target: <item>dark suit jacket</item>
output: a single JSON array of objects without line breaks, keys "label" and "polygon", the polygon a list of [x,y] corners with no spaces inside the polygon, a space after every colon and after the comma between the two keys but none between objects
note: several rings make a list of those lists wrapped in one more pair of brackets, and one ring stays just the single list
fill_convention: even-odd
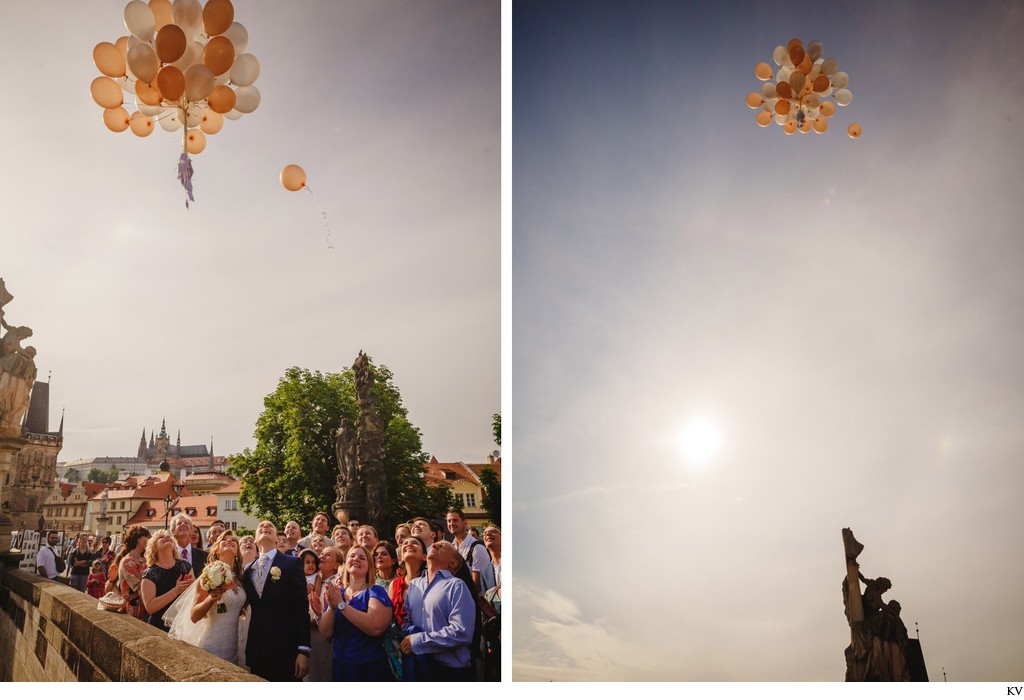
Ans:
[{"label": "dark suit jacket", "polygon": [[257,594],[254,582],[254,564],[245,571],[243,581],[251,611],[251,616],[246,649],[246,661],[254,674],[271,681],[294,681],[295,662],[299,646],[309,647],[310,643],[307,590],[302,563],[299,559],[277,552],[271,566],[281,569],[280,579],[276,580],[268,573],[262,596]]},{"label": "dark suit jacket", "polygon": [[197,578],[199,577],[205,567],[207,559],[207,552],[193,547],[190,551],[192,560],[191,562],[193,575]]}]

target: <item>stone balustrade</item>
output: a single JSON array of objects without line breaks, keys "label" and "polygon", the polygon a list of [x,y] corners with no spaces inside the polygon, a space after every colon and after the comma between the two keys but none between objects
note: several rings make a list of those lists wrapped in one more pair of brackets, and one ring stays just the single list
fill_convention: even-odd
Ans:
[{"label": "stone balustrade", "polygon": [[126,615],[97,610],[97,600],[68,586],[15,568],[0,567],[0,681],[127,681],[140,682],[173,681],[203,682],[226,681],[262,681],[241,668],[179,640],[170,639],[164,632]]}]

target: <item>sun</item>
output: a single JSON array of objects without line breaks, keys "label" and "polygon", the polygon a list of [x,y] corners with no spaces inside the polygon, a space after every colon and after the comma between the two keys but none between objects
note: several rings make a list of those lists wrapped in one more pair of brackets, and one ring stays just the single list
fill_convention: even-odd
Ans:
[{"label": "sun", "polygon": [[722,443],[722,437],[721,430],[715,422],[709,419],[701,417],[692,419],[685,424],[678,438],[678,444],[684,458],[690,463],[700,465],[705,464],[711,460],[719,453]]}]

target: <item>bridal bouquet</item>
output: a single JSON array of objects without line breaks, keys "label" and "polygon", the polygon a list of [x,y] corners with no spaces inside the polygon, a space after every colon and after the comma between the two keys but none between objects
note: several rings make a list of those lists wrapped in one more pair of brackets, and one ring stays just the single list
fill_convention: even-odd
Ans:
[{"label": "bridal bouquet", "polygon": [[[200,576],[199,581],[199,585],[208,592],[219,591],[223,592],[232,589],[236,584],[235,577],[231,569],[225,562],[217,560],[207,564]],[[217,613],[223,613],[227,611],[226,603],[218,602],[217,609]]]}]

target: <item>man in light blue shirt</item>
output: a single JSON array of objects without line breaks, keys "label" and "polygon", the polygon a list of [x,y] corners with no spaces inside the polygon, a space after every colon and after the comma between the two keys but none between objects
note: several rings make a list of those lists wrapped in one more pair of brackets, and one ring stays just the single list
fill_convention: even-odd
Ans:
[{"label": "man in light blue shirt", "polygon": [[440,541],[434,543],[427,555],[427,574],[410,581],[406,601],[407,618],[403,628],[407,636],[400,642],[403,653],[417,655],[417,665],[426,665],[429,670],[429,681],[473,681],[470,646],[473,638],[476,610],[472,593],[463,581],[453,576],[450,569],[457,555],[457,549],[450,542]]}]

